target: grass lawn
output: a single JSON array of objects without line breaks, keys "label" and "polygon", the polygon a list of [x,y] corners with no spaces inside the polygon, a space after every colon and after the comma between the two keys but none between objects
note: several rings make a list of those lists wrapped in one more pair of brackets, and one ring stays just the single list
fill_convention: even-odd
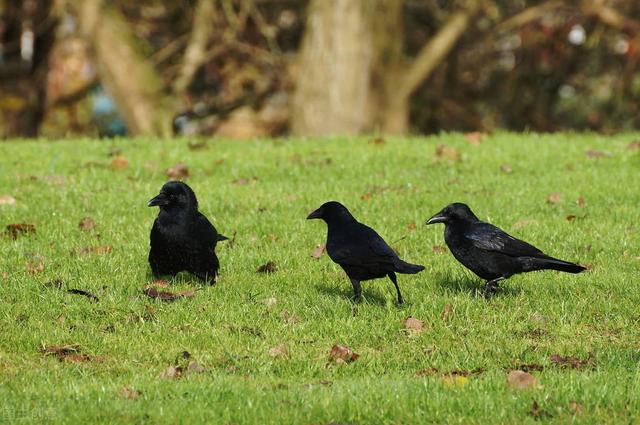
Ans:
[{"label": "grass lawn", "polygon": [[[475,146],[459,134],[372,143],[369,139],[233,141],[211,140],[202,149],[189,149],[188,140],[20,141],[0,143],[0,231],[13,222],[35,224],[35,233],[0,236],[0,423],[200,423],[233,424],[532,423],[538,420],[559,423],[638,423],[640,419],[640,151],[627,148],[638,136],[498,134]],[[147,261],[149,231],[158,209],[145,207],[167,178],[164,170],[183,161],[203,211],[220,232],[236,240],[218,245],[221,273],[217,286],[205,288],[189,275],[179,275],[164,291],[196,291],[194,295],[171,302],[148,298],[142,288],[152,281]],[[590,266],[588,272],[576,275],[548,271],[515,276],[501,285],[506,289],[488,302],[478,292],[482,283],[443,250],[443,226],[425,226],[423,221],[452,201],[467,202],[480,217],[558,257]],[[364,302],[353,305],[351,285],[341,270],[325,255],[318,259],[309,256],[316,245],[324,242],[327,227],[322,222],[304,220],[309,211],[330,199],[342,200],[359,220],[375,228],[407,261],[424,264],[427,270],[417,275],[398,275],[407,306],[398,307],[390,280],[363,282]],[[507,384],[507,374],[518,368],[533,374],[539,383],[518,391]],[[333,344],[347,346],[361,356],[347,365],[328,361]],[[404,323],[409,315],[423,321],[422,331],[406,331]],[[278,269],[269,275],[255,270],[270,260]],[[96,228],[82,231],[77,223],[90,216]],[[67,353],[42,353],[66,344],[76,348]],[[100,298],[96,301],[68,289],[81,289]]]}]

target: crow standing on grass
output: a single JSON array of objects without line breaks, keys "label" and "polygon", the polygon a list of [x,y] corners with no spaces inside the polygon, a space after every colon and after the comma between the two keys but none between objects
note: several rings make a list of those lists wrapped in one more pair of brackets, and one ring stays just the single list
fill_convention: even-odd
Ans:
[{"label": "crow standing on grass", "polygon": [[489,295],[498,289],[498,282],[519,273],[548,269],[572,273],[579,273],[585,270],[585,267],[569,262],[550,257],[537,248],[521,240],[514,238],[497,227],[479,220],[467,205],[460,203],[454,203],[449,205],[429,219],[426,224],[445,223],[445,242],[456,259],[481,278],[487,280],[485,288],[485,295]]},{"label": "crow standing on grass", "polygon": [[404,303],[397,281],[395,273],[414,274],[424,270],[424,266],[407,263],[401,259],[373,229],[357,221],[343,205],[333,200],[324,204],[309,215],[306,219],[322,219],[327,223],[328,229],[326,248],[329,257],[343,268],[351,281],[354,291],[354,298],[357,300],[361,298],[361,281],[388,276],[395,286],[399,305]]},{"label": "crow standing on grass", "polygon": [[191,188],[184,183],[176,181],[170,181],[163,186],[159,194],[148,202],[149,207],[158,206],[160,210],[151,230],[150,241],[149,263],[155,277],[166,275],[174,276],[181,271],[186,271],[211,284],[215,283],[216,278],[219,267],[219,261],[215,252],[217,242],[229,239],[218,233],[212,224],[198,210],[198,203],[195,195]]}]

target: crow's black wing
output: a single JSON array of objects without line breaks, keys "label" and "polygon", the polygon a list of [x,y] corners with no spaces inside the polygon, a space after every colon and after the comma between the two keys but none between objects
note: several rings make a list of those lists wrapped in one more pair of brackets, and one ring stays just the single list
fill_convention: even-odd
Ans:
[{"label": "crow's black wing", "polygon": [[219,236],[215,228],[203,214],[198,213],[193,225],[194,235],[203,245],[207,247],[214,248],[219,240]]},{"label": "crow's black wing", "polygon": [[497,227],[488,223],[475,223],[466,230],[464,235],[466,239],[470,240],[474,247],[487,251],[498,252],[512,257],[527,256],[537,257],[544,254],[537,248],[519,239],[513,237]]},{"label": "crow's black wing", "polygon": [[375,263],[394,263],[398,256],[379,235],[374,230],[367,226],[360,223],[354,223],[349,231],[340,235],[331,245],[331,258],[338,263],[356,265],[361,265]]}]

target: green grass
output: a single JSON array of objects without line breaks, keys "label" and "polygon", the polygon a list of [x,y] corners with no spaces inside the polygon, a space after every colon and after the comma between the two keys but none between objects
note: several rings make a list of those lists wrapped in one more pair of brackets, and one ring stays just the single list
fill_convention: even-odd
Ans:
[{"label": "green grass", "polygon": [[[476,147],[457,133],[428,138],[390,139],[380,146],[366,139],[233,141],[210,140],[206,150],[190,151],[185,140],[74,140],[55,142],[19,141],[0,143],[0,195],[13,195],[16,205],[0,205],[0,225],[24,222],[36,224],[36,234],[0,238],[0,422],[39,423],[293,423],[533,423],[532,401],[550,415],[543,420],[558,423],[638,423],[640,419],[640,291],[638,270],[640,265],[640,153],[626,148],[637,136],[495,134]],[[237,233],[235,244],[220,243],[221,276],[216,287],[203,287],[188,275],[179,275],[168,290],[199,289],[194,297],[169,303],[148,299],[141,288],[152,280],[147,263],[148,234],[157,210],[145,207],[166,180],[164,170],[178,162],[187,163],[202,210],[225,236]],[[452,201],[468,202],[479,216],[536,245],[552,255],[592,266],[589,272],[578,275],[544,272],[515,276],[502,285],[507,289],[488,302],[477,294],[481,282],[448,255],[432,248],[443,244],[443,226],[423,226],[424,220]],[[344,202],[358,219],[378,230],[406,260],[427,265],[420,275],[398,275],[407,306],[396,307],[394,286],[386,279],[363,283],[365,302],[353,305],[349,281],[327,256],[311,258],[310,251],[325,239],[325,224],[304,219],[308,212],[330,198]],[[541,365],[545,370],[532,372],[543,387],[519,391],[507,388],[507,372],[524,364]],[[159,377],[185,349],[206,371],[173,379]],[[93,359],[82,362],[62,361],[39,352],[44,345],[77,344]],[[328,365],[329,351],[336,343],[348,346],[362,356],[350,365]],[[562,368],[549,360],[552,353],[586,359],[593,352],[593,369]],[[61,278],[66,288],[89,290],[100,298],[99,303],[43,284]],[[480,368],[486,371],[450,386],[444,373]],[[424,321],[423,333],[408,336],[402,323],[409,315]],[[125,170],[108,167],[115,147],[131,162]],[[459,161],[435,155],[438,143],[455,148],[461,156]],[[79,248],[111,245],[112,253],[77,255]],[[82,232],[77,223],[86,215],[96,220],[96,231]],[[269,348],[286,343],[289,358],[269,357]],[[279,271],[268,275],[255,272],[258,267],[272,259]],[[44,270],[32,275],[26,271],[26,262],[44,263]],[[142,393],[136,400],[121,395],[123,385]],[[435,367],[441,372],[419,377],[417,371]],[[284,312],[300,317],[298,323],[286,323]],[[547,203],[548,194],[561,193],[560,202]],[[442,320],[444,305],[451,304],[452,312]],[[604,152],[606,156],[585,155],[589,149]],[[273,297],[278,302],[269,308],[263,301]],[[500,170],[504,163],[513,168],[510,174]]]}]

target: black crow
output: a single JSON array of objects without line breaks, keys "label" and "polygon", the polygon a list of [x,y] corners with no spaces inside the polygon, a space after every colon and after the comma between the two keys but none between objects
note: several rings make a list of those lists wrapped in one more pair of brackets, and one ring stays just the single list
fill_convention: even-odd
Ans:
[{"label": "black crow", "polygon": [[572,273],[578,273],[584,271],[585,267],[548,256],[537,248],[521,240],[514,238],[496,226],[480,221],[466,204],[460,203],[453,203],[443,209],[428,220],[425,224],[444,223],[445,227],[444,238],[447,245],[455,258],[461,263],[481,278],[487,281],[484,294],[489,295],[498,289],[498,282],[519,273],[549,269]]},{"label": "black crow", "polygon": [[229,239],[218,233],[208,219],[198,211],[198,203],[194,192],[187,184],[177,181],[169,181],[162,187],[159,194],[148,202],[149,207],[158,206],[160,210],[151,230],[149,260],[153,275],[157,277],[164,275],[174,276],[181,271],[186,271],[211,284],[215,283],[216,278],[219,267],[219,261],[215,252],[217,242]]},{"label": "black crow", "polygon": [[388,276],[395,286],[399,305],[404,303],[397,281],[395,273],[414,274],[424,270],[424,266],[407,263],[401,259],[373,229],[357,221],[343,205],[335,201],[325,203],[309,215],[306,219],[323,219],[327,224],[328,228],[326,248],[328,255],[333,261],[341,266],[350,279],[354,290],[354,298],[358,301],[361,297],[361,281]]}]

